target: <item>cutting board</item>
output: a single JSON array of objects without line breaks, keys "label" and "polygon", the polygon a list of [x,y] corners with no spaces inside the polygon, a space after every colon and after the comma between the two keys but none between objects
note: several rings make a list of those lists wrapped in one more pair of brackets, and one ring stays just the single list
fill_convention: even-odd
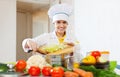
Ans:
[{"label": "cutting board", "polygon": [[74,47],[72,46],[68,46],[68,47],[61,50],[56,51],[56,52],[46,54],[49,55],[56,55],[67,54],[72,53],[74,51]]},{"label": "cutting board", "polygon": [[43,48],[39,48],[37,52],[47,55],[55,55],[68,54],[73,52],[74,50],[74,46],[69,46],[69,44],[66,48],[58,50],[58,51],[53,52],[49,53],[43,50],[41,49]]}]

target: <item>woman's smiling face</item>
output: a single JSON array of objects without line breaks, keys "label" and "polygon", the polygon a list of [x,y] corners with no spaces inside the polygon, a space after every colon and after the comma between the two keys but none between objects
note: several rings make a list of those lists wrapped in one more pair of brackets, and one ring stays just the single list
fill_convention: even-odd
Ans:
[{"label": "woman's smiling face", "polygon": [[62,33],[66,32],[67,27],[68,23],[65,21],[63,20],[59,20],[54,23],[55,25],[55,29],[58,33]]}]

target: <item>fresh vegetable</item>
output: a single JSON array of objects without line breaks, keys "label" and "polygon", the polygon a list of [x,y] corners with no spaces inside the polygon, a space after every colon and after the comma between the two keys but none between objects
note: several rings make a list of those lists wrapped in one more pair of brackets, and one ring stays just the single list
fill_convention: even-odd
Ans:
[{"label": "fresh vegetable", "polygon": [[[109,69],[111,71],[115,70],[115,69],[117,66],[117,61],[113,61],[115,60],[111,61],[110,60]],[[119,67],[118,69],[120,69]]]},{"label": "fresh vegetable", "polygon": [[68,69],[65,67],[63,67],[64,71],[64,72],[68,71],[72,71],[70,72],[74,71],[72,69]]},{"label": "fresh vegetable", "polygon": [[49,53],[51,53],[61,49],[63,49],[67,46],[63,44],[56,45],[58,44],[52,44],[54,45],[49,45],[42,47],[42,50],[47,51]]},{"label": "fresh vegetable", "polygon": [[92,72],[86,72],[85,77],[94,77]]},{"label": "fresh vegetable", "polygon": [[52,67],[58,67],[62,65],[59,64],[52,64]]},{"label": "fresh vegetable", "polygon": [[73,68],[79,68],[79,62],[74,62],[73,64]]},{"label": "fresh vegetable", "polygon": [[64,75],[64,69],[61,67],[53,67],[53,69],[51,71],[51,76],[54,77],[63,77]]},{"label": "fresh vegetable", "polygon": [[15,66],[16,70],[16,71],[21,72],[23,72],[25,69],[27,64],[25,60],[18,60]]},{"label": "fresh vegetable", "polygon": [[48,65],[48,64],[45,59],[42,55],[32,55],[32,56],[28,58],[27,63],[27,67],[26,68],[28,69],[32,66],[37,66],[42,69],[43,67]]},{"label": "fresh vegetable", "polygon": [[69,71],[65,71],[67,72],[64,72],[64,77],[79,77],[79,74],[78,74],[74,72]]},{"label": "fresh vegetable", "polygon": [[83,57],[82,63],[87,64],[95,64],[96,62],[96,61],[95,57],[94,57],[90,55],[88,57],[87,55],[84,59]]},{"label": "fresh vegetable", "polygon": [[48,66],[44,66],[42,69],[42,75],[46,76],[50,76],[51,75],[51,71],[52,67]]},{"label": "fresh vegetable", "polygon": [[[67,67],[62,67],[64,70],[65,71],[72,71],[72,69],[67,69]],[[52,67],[60,67],[62,66],[58,64],[53,64]]]},{"label": "fresh vegetable", "polygon": [[101,56],[101,55],[100,51],[92,51],[91,54],[93,56],[96,58]]},{"label": "fresh vegetable", "polygon": [[7,65],[8,64],[0,63],[0,73],[7,72],[9,68]]},{"label": "fresh vegetable", "polygon": [[87,72],[83,70],[78,68],[73,68],[73,71],[78,74],[79,74],[80,77],[85,77],[86,73]]},{"label": "fresh vegetable", "polygon": [[106,63],[107,61],[107,59],[106,59],[101,56],[99,57],[97,57],[97,62],[100,63]]},{"label": "fresh vegetable", "polygon": [[39,76],[41,72],[40,70],[42,70],[38,67],[36,66],[32,66],[28,69],[28,73],[32,76]]},{"label": "fresh vegetable", "polygon": [[96,69],[95,67],[91,65],[92,66],[80,66],[80,69],[82,69],[86,71],[92,72],[94,76],[95,77],[120,77],[120,75],[118,75],[113,71],[100,69]]}]

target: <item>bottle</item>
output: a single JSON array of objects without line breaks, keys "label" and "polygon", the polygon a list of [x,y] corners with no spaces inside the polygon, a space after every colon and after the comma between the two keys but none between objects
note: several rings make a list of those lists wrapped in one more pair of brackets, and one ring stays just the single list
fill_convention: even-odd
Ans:
[{"label": "bottle", "polygon": [[74,52],[73,57],[74,57],[73,62],[73,68],[79,68],[80,64],[81,57],[80,48],[79,44],[76,44],[74,48]]}]

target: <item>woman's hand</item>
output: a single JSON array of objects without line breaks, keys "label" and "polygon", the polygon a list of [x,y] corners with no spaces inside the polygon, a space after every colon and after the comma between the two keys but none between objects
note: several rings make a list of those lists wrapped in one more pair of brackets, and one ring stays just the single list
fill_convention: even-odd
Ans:
[{"label": "woman's hand", "polygon": [[28,40],[26,43],[26,47],[29,48],[34,51],[37,51],[38,47],[39,47],[37,43],[31,40]]}]

